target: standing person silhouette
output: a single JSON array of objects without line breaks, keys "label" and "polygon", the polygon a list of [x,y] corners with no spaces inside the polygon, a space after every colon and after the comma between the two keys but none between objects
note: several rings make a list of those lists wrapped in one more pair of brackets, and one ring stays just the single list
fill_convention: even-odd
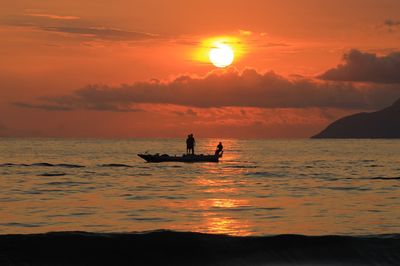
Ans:
[{"label": "standing person silhouette", "polygon": [[191,149],[191,137],[192,136],[188,135],[186,140],[186,144],[187,148],[186,149],[186,154],[189,154]]},{"label": "standing person silhouette", "polygon": [[194,155],[194,149],[195,145],[196,141],[195,143],[195,139],[192,133],[191,135],[190,133],[189,138],[190,142],[189,140],[190,147],[189,152],[191,151],[191,154]]}]

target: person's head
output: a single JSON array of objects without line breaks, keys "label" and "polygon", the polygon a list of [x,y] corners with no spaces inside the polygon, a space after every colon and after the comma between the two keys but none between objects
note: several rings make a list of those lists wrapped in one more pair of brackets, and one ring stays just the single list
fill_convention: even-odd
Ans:
[{"label": "person's head", "polygon": [[218,143],[222,145],[222,142],[220,142]]}]

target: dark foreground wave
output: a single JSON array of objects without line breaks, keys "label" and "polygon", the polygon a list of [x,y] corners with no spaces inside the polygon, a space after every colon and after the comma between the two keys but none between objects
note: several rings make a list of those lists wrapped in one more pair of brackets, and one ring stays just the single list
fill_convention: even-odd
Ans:
[{"label": "dark foreground wave", "polygon": [[360,237],[344,236],[316,236],[284,235],[260,237],[238,237],[185,232],[163,231],[155,231],[140,233],[106,233],[65,232],[25,235],[0,235],[0,265],[400,265],[400,235],[380,235]]}]

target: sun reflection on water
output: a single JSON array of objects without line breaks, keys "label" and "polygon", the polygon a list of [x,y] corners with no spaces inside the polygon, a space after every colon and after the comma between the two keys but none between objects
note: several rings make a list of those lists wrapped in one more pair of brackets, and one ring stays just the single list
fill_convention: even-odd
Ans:
[{"label": "sun reflection on water", "polygon": [[225,234],[241,236],[251,235],[250,225],[248,221],[244,219],[237,219],[227,216],[220,217],[216,216],[215,217],[211,216],[206,216],[204,220],[204,224],[205,228],[200,229],[208,233],[219,234]]},{"label": "sun reflection on water", "polygon": [[248,206],[248,200],[219,198],[215,198],[206,200],[200,202],[199,206],[206,209],[213,208],[236,208],[241,207]]},{"label": "sun reflection on water", "polygon": [[233,193],[237,192],[237,188],[232,180],[228,179],[215,179],[199,178],[194,181],[194,183],[200,187],[199,189],[207,193]]},{"label": "sun reflection on water", "polygon": [[223,211],[224,209],[229,212],[231,210],[235,208],[245,207],[248,206],[248,201],[241,199],[215,198],[204,200],[198,202],[199,208],[203,210],[203,219],[199,226],[200,231],[210,233],[223,234],[238,235],[242,236],[251,234],[250,226],[250,222],[246,219],[242,217],[239,219],[226,214],[227,213],[218,213],[218,209]]},{"label": "sun reflection on water", "polygon": [[[237,140],[221,140],[225,148],[225,152],[221,160],[225,163],[222,165],[212,165],[206,164],[199,166],[207,173],[198,177],[192,182],[198,187],[198,191],[209,194],[208,198],[197,201],[198,209],[202,210],[202,216],[205,218],[199,223],[198,230],[202,232],[221,234],[240,235],[248,235],[252,234],[249,220],[242,217],[235,217],[229,213],[236,211],[234,209],[249,207],[249,200],[236,198],[241,193],[239,184],[245,183],[245,180],[239,180],[234,177],[240,174],[245,170],[236,167],[229,167],[230,164],[234,166],[239,159],[237,151],[238,147]],[[210,139],[207,143],[203,143],[209,150],[214,149],[218,142]]]}]

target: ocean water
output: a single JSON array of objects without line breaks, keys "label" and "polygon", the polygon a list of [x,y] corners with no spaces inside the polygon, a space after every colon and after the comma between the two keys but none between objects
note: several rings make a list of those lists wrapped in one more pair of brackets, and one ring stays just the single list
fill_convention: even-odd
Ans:
[{"label": "ocean water", "polygon": [[220,163],[147,163],[135,155],[140,152],[181,154],[185,151],[185,139],[75,140],[51,139],[12,139],[2,138],[0,142],[0,234],[49,232],[54,231],[133,232],[162,229],[209,233],[218,233],[243,236],[252,235],[299,234],[312,235],[362,235],[400,233],[400,140],[273,140],[197,139],[196,153],[212,153],[220,140],[224,143],[225,153]]}]

